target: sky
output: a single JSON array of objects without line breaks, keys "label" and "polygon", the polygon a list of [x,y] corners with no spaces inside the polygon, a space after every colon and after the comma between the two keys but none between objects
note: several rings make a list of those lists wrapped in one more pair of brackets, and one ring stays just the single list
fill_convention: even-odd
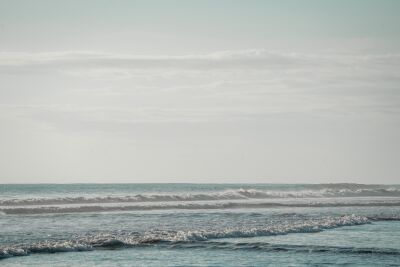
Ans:
[{"label": "sky", "polygon": [[0,0],[0,183],[133,183],[156,182],[234,183],[246,182],[267,183],[400,183],[400,1],[340,0],[318,0],[240,1],[206,0],[202,1],[178,0],[163,1],[49,0],[22,1],[18,0]]}]

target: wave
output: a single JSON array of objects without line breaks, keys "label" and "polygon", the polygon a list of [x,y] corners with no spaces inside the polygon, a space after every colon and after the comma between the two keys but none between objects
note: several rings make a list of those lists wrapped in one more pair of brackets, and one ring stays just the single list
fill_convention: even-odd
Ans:
[{"label": "wave", "polygon": [[332,253],[339,254],[337,253],[352,254],[367,254],[390,255],[400,255],[400,249],[365,247],[367,248],[347,247],[329,246],[301,245],[271,244],[263,242],[242,242],[238,243],[226,242],[178,242],[173,244],[168,244],[168,247],[179,249],[187,249],[197,248],[210,249],[247,250],[254,250],[268,252],[285,252],[308,253]]},{"label": "wave", "polygon": [[80,196],[76,197],[44,198],[14,199],[6,199],[0,200],[0,206],[38,205],[80,204],[91,203],[91,204],[100,203],[123,203],[146,202],[160,202],[183,201],[204,201],[227,200],[252,199],[290,198],[318,198],[327,197],[331,198],[338,197],[400,197],[400,189],[396,187],[390,187],[386,188],[373,186],[355,185],[350,184],[345,186],[333,184],[331,185],[318,185],[318,188],[303,190],[282,191],[270,190],[246,189],[236,189],[213,192],[197,193],[186,194],[182,193],[178,194],[140,194],[129,196],[115,196],[93,197],[84,197]]},{"label": "wave", "polygon": [[164,210],[207,210],[230,209],[250,209],[288,207],[297,207],[301,208],[310,207],[396,207],[400,206],[400,202],[392,200],[393,201],[386,200],[384,201],[374,201],[352,202],[305,202],[287,203],[283,202],[279,203],[275,202],[261,202],[256,203],[240,202],[189,203],[184,203],[172,204],[168,203],[164,204],[148,204],[142,205],[138,204],[132,205],[108,205],[100,206],[96,205],[80,206],[52,206],[30,207],[9,207],[0,209],[0,213],[11,215],[49,214],[68,213],[106,212],[121,211],[141,211]]},{"label": "wave", "polygon": [[[321,246],[303,245],[281,245],[258,242],[243,242],[239,243],[225,242],[162,242],[155,244],[159,247],[162,247],[170,249],[189,249],[232,250],[254,250],[266,252],[278,252],[311,253],[324,253],[347,254],[389,255],[396,256],[400,256],[400,250],[392,248],[381,248],[367,247],[363,248],[357,247]],[[73,246],[69,246],[48,247],[44,246],[36,248],[29,248],[32,250],[16,249],[7,249],[0,252],[0,260],[11,257],[20,256],[27,256],[33,253],[48,253],[71,252],[91,251],[96,249],[92,247],[79,245]],[[152,244],[127,245],[120,242],[116,241],[102,247],[104,249],[110,249],[136,247],[146,247],[154,245]]]},{"label": "wave", "polygon": [[[346,254],[390,255],[395,256],[400,256],[400,250],[392,248],[356,247],[323,246],[303,245],[272,244],[261,242],[242,242],[238,243],[226,242],[181,242],[160,242],[156,244],[156,246],[170,249],[188,249],[231,250],[254,250],[266,252],[278,252],[311,253],[323,253]],[[94,247],[81,245],[72,246],[68,245],[64,247],[62,246],[49,247],[43,246],[36,248],[29,248],[32,250],[16,249],[7,249],[0,252],[0,260],[11,257],[20,256],[27,256],[33,253],[48,253],[71,252],[91,251],[95,249]],[[154,246],[154,244],[143,243],[136,245],[127,245],[122,242],[115,241],[101,247],[104,249],[111,249],[135,247],[143,247]]]},{"label": "wave", "polygon": [[[325,217],[317,219],[311,219],[296,223],[290,222],[283,222],[278,225],[272,225],[263,227],[253,228],[239,227],[241,228],[229,228],[213,230],[170,231],[155,230],[142,233],[121,231],[106,233],[98,233],[90,235],[80,236],[70,240],[50,240],[29,244],[17,244],[0,247],[0,259],[15,256],[25,256],[35,253],[50,253],[61,252],[84,251],[99,249],[111,249],[127,247],[146,246],[168,246],[172,248],[189,248],[195,244],[199,246],[212,246],[216,248],[229,247],[250,249],[250,246],[262,246],[258,243],[254,243],[246,246],[239,244],[230,243],[218,242],[209,243],[210,240],[226,238],[236,238],[281,235],[296,233],[315,233],[330,229],[346,226],[353,226],[367,224],[371,222],[368,218],[361,216],[357,216],[353,214],[337,217]],[[263,249],[268,249],[277,250],[272,245],[265,244]]]}]

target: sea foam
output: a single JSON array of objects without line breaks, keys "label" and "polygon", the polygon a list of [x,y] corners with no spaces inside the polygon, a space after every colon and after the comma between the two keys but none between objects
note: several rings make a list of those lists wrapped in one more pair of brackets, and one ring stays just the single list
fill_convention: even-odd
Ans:
[{"label": "sea foam", "polygon": [[168,202],[205,201],[228,200],[265,199],[286,198],[328,198],[351,197],[400,197],[400,189],[393,187],[384,188],[378,187],[366,187],[362,185],[351,185],[346,186],[327,185],[316,188],[304,190],[287,190],[283,191],[275,190],[243,189],[236,189],[208,192],[157,194],[141,194],[122,196],[96,196],[90,197],[76,196],[72,196],[49,198],[22,198],[0,199],[0,206],[43,205],[77,204],[112,203],[125,203],[148,202]]},{"label": "sea foam", "polygon": [[278,224],[261,227],[241,227],[217,229],[202,229],[182,231],[160,230],[147,231],[142,233],[122,231],[98,233],[79,236],[69,240],[49,240],[28,244],[23,244],[3,245],[0,249],[0,258],[5,258],[15,256],[26,256],[35,253],[51,253],[60,252],[83,251],[98,249],[112,249],[124,247],[166,245],[173,247],[185,243],[207,242],[214,239],[231,238],[252,237],[278,235],[284,235],[294,233],[313,233],[335,228],[346,226],[351,226],[367,224],[371,222],[368,218],[362,216],[350,215],[336,217],[323,217],[315,219],[310,219],[299,222],[282,222]]}]

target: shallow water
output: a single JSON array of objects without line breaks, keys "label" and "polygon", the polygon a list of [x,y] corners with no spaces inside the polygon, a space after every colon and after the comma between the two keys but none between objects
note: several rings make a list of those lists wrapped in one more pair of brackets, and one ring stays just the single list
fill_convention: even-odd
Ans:
[{"label": "shallow water", "polygon": [[70,185],[0,185],[0,265],[5,266],[186,266],[319,266],[323,265],[372,266],[400,266],[400,185],[323,184],[319,185],[221,184],[119,184],[97,185],[74,184]]}]

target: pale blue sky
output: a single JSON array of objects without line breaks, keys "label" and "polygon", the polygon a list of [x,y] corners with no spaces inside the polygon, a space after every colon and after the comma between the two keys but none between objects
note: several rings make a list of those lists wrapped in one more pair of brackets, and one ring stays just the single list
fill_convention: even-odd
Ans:
[{"label": "pale blue sky", "polygon": [[279,182],[314,183],[333,182],[398,183],[400,168],[400,115],[400,1],[316,1],[39,1],[0,1],[0,182]]},{"label": "pale blue sky", "polygon": [[121,51],[138,54],[159,54],[163,53],[176,54],[232,49],[265,48],[275,49],[304,50],[350,49],[355,50],[363,49],[398,50],[400,43],[399,15],[400,5],[399,1],[338,0],[332,1],[307,0],[303,1],[169,1],[102,1],[98,0],[88,1],[41,1],[13,1],[0,1],[1,49],[10,51],[43,51],[80,50]]}]

